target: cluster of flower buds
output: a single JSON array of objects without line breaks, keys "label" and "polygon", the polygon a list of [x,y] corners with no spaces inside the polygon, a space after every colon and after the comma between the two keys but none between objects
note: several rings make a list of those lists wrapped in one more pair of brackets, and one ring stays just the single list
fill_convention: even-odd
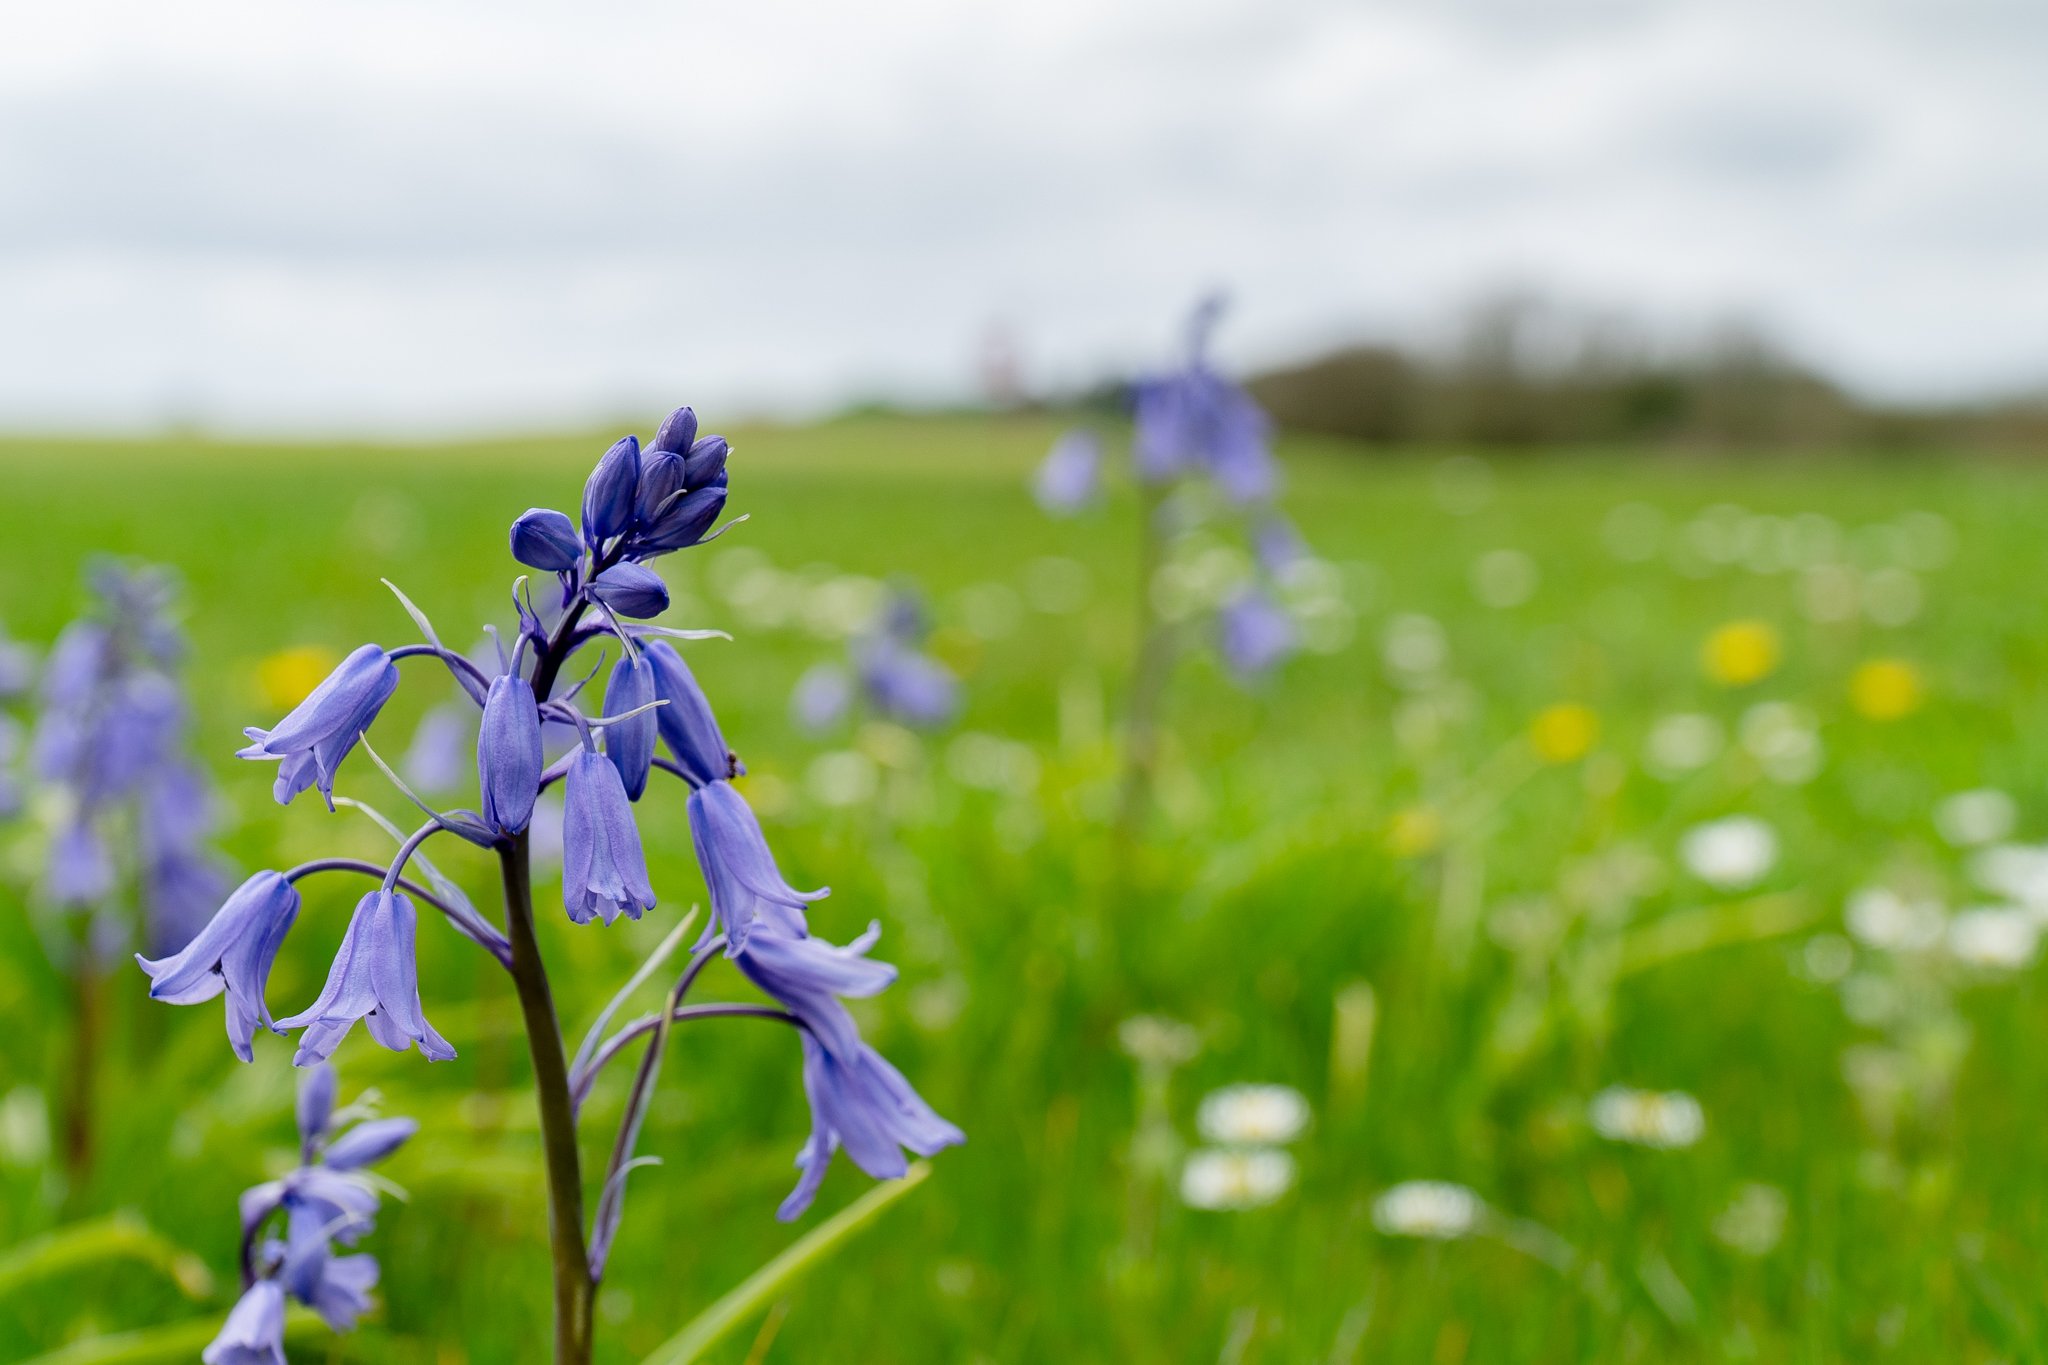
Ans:
[{"label": "cluster of flower buds", "polygon": [[[306,1073],[300,1086],[296,1113],[301,1142],[299,1165],[283,1177],[249,1189],[241,1197],[243,1293],[217,1337],[203,1352],[204,1365],[283,1365],[286,1300],[294,1299],[312,1309],[336,1332],[347,1332],[370,1306],[369,1293],[380,1277],[376,1259],[367,1253],[337,1255],[335,1247],[352,1248],[373,1228],[380,1201],[378,1186],[365,1169],[391,1155],[418,1130],[414,1119],[366,1117],[361,1104],[337,1110],[337,1078],[332,1068],[322,1063]],[[283,1237],[272,1234],[281,1219]]]},{"label": "cluster of flower buds", "polygon": [[923,650],[930,624],[922,601],[912,588],[897,586],[884,601],[873,624],[850,641],[848,664],[822,663],[808,670],[799,680],[792,697],[792,711],[798,723],[812,732],[822,732],[839,723],[853,707],[856,696],[878,716],[915,728],[933,728],[949,722],[958,709],[958,682],[950,670]]},{"label": "cluster of flower buds", "polygon": [[206,843],[212,824],[212,797],[202,774],[186,757],[187,708],[175,675],[184,642],[172,618],[173,584],[165,571],[100,560],[88,572],[96,606],[61,632],[44,666],[30,758],[32,773],[56,823],[46,862],[44,892],[60,907],[100,914],[92,940],[103,949],[127,937],[107,908],[123,885],[124,869],[116,850],[132,850],[135,890],[145,915],[148,941],[158,952],[183,945],[218,902],[226,879]]},{"label": "cluster of flower buds", "polygon": [[[719,947],[800,1026],[815,1130],[800,1160],[804,1176],[782,1212],[791,1218],[808,1204],[833,1150],[840,1146],[871,1176],[902,1176],[904,1147],[924,1156],[961,1139],[859,1035],[841,998],[875,995],[894,979],[894,969],[865,959],[876,930],[841,948],[811,935],[802,908],[824,892],[798,893],[782,878],[759,825],[731,781],[743,774],[696,679],[671,641],[712,635],[645,624],[668,605],[667,588],[644,561],[715,537],[711,524],[725,503],[727,442],[698,434],[695,413],[679,408],[645,451],[630,435],[605,453],[585,483],[580,529],[562,512],[533,508],[511,526],[511,548],[522,564],[557,575],[559,600],[537,608],[523,578],[513,591],[520,624],[512,647],[499,649],[494,671],[442,646],[427,618],[406,601],[426,641],[392,650],[364,644],[272,730],[251,729],[243,757],[281,763],[274,793],[281,804],[316,786],[332,807],[335,772],[393,693],[402,659],[438,658],[480,711],[477,733],[478,810],[434,811],[385,868],[337,858],[250,878],[183,953],[143,964],[155,999],[188,1004],[226,994],[230,1037],[245,1060],[254,1028],[302,1029],[296,1062],[324,1061],[360,1019],[378,1042],[399,1052],[416,1045],[430,1061],[454,1056],[454,1048],[425,1020],[414,957],[418,902],[433,905],[461,932],[509,965],[508,939],[422,863],[433,889],[406,880],[407,865],[427,838],[442,831],[518,857],[540,792],[559,781],[564,787],[562,901],[574,924],[639,917],[656,903],[634,811],[657,768],[685,783],[695,848],[716,916],[700,952]],[[303,1012],[273,1021],[263,1000],[269,968],[298,911],[297,878],[337,868],[381,873],[381,884],[358,904],[318,999]],[[620,649],[604,692],[604,715],[588,715],[576,700],[589,678],[558,688],[565,664],[599,640]],[[549,728],[576,736],[569,751],[549,761],[543,734]]]},{"label": "cluster of flower buds", "polygon": [[[1299,636],[1294,622],[1271,588],[1304,553],[1298,534],[1272,505],[1280,482],[1271,449],[1271,421],[1250,394],[1216,368],[1209,356],[1209,340],[1224,307],[1221,298],[1212,297],[1199,304],[1190,321],[1185,359],[1176,368],[1140,379],[1132,386],[1133,462],[1139,481],[1158,487],[1197,478],[1206,479],[1251,526],[1255,570],[1220,602],[1216,613],[1217,647],[1227,667],[1245,681],[1260,677],[1295,651]],[[1093,501],[1100,491],[1103,443],[1095,432],[1080,428],[1062,435],[1040,466],[1033,489],[1042,507],[1056,515],[1070,514]]]}]

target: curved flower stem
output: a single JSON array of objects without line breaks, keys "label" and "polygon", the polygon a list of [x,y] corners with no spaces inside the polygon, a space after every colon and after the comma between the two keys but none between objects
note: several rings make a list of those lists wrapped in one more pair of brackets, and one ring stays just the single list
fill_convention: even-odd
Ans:
[{"label": "curved flower stem", "polygon": [[[512,964],[510,952],[500,944],[484,941],[478,937],[477,926],[470,925],[464,915],[430,890],[411,880],[401,876],[395,884],[414,898],[428,904],[444,915],[461,933],[485,947],[499,963],[510,971]],[[285,881],[294,883],[311,874],[328,871],[351,871],[382,879],[389,871],[386,867],[367,860],[337,857],[314,860],[298,865],[283,874]]]},{"label": "curved flower stem", "polygon": [[478,666],[466,657],[434,644],[410,644],[389,651],[389,656],[394,662],[413,657],[431,657],[439,659],[458,677],[466,694],[477,700],[476,687],[487,691],[491,681]]},{"label": "curved flower stem", "polygon": [[[597,1049],[573,1085],[572,1100],[579,1109],[603,1068],[634,1041],[660,1027],[661,1015],[646,1015],[627,1024]],[[677,1007],[667,1016],[672,1024],[697,1019],[737,1017],[773,1019],[801,1027],[801,1021],[792,1013],[771,1006],[722,1002]]]},{"label": "curved flower stem", "polygon": [[527,833],[523,832],[499,848],[512,956],[511,968],[523,1015],[534,1071],[548,1187],[550,1240],[554,1290],[555,1365],[589,1365],[595,1292],[585,1238],[581,1166],[563,1042],[535,932]]}]

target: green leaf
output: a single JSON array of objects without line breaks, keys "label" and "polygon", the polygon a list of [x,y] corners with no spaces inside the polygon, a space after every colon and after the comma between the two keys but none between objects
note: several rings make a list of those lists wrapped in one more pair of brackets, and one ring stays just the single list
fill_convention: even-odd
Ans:
[{"label": "green leaf", "polygon": [[927,1178],[931,1169],[928,1162],[913,1162],[903,1179],[881,1183],[846,1208],[814,1229],[707,1308],[678,1333],[644,1359],[643,1365],[689,1365],[803,1275]]},{"label": "green leaf", "polygon": [[[84,1339],[27,1361],[21,1365],[141,1365],[145,1362],[171,1361],[190,1362],[217,1336],[226,1317],[224,1313],[208,1318]],[[286,1339],[302,1346],[315,1338],[330,1335],[321,1320],[309,1310],[294,1306],[289,1310],[286,1323]]]},{"label": "green leaf", "polygon": [[150,1230],[141,1220],[130,1214],[116,1214],[106,1218],[61,1228],[0,1252],[0,1295],[27,1284],[114,1259],[135,1259],[162,1271],[190,1298],[203,1299],[213,1293],[213,1276],[196,1256]]},{"label": "green leaf", "polygon": [[1623,975],[1637,973],[1697,953],[1741,943],[1751,943],[1795,933],[1810,926],[1819,916],[1818,909],[1796,893],[1781,893],[1720,905],[1679,911],[1630,931],[1621,938],[1619,972]]}]

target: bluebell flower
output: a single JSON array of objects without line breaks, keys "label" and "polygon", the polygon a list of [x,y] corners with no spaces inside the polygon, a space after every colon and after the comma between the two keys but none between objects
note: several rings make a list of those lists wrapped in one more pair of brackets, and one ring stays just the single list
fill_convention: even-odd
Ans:
[{"label": "bluebell flower", "polygon": [[1218,611],[1219,648],[1227,667],[1241,680],[1252,680],[1266,673],[1296,650],[1299,635],[1291,616],[1262,589],[1246,585],[1225,603]]},{"label": "bluebell flower", "polygon": [[276,1280],[262,1279],[249,1286],[231,1312],[218,1336],[202,1353],[203,1365],[288,1365],[284,1353],[285,1304],[283,1287]]},{"label": "bluebell flower", "polygon": [[881,714],[912,727],[928,728],[944,724],[956,712],[958,685],[950,670],[928,656],[888,640],[871,642],[856,653],[856,666],[865,694]]},{"label": "bluebell flower", "polygon": [[292,1233],[280,1253],[278,1279],[290,1295],[314,1310],[333,1332],[351,1331],[360,1316],[372,1307],[369,1291],[376,1286],[381,1273],[374,1257],[368,1254],[336,1255],[309,1215],[294,1211],[288,1223]]},{"label": "bluebell flower", "polygon": [[227,997],[227,1041],[245,1063],[250,1059],[250,1040],[256,1039],[256,1026],[270,1027],[270,1007],[264,1003],[264,988],[270,979],[270,967],[299,913],[299,889],[275,872],[260,872],[239,886],[192,941],[168,958],[134,958],[150,980],[150,999],[174,1005],[197,1005],[220,995]]},{"label": "bluebell flower", "polygon": [[706,697],[677,649],[666,640],[655,640],[642,645],[642,655],[651,671],[655,696],[666,704],[652,712],[660,737],[677,763],[699,784],[734,777],[741,769],[724,738]]},{"label": "bluebell flower", "polygon": [[335,1255],[311,1217],[295,1212],[289,1221],[293,1233],[284,1250],[278,1278],[291,1295],[313,1309],[333,1332],[352,1331],[359,1317],[373,1306],[368,1292],[379,1282],[380,1270],[375,1258],[369,1254]]},{"label": "bluebell flower", "polygon": [[914,591],[900,587],[886,598],[873,624],[849,644],[853,679],[831,666],[816,667],[801,677],[792,696],[792,713],[801,727],[818,733],[835,723],[849,708],[856,682],[859,696],[884,717],[912,727],[929,728],[945,723],[957,710],[958,684],[952,672],[919,648],[929,628],[922,601]]},{"label": "bluebell flower", "polygon": [[867,959],[866,953],[879,938],[880,924],[871,923],[867,931],[845,946],[837,946],[785,923],[758,921],[733,955],[734,963],[753,983],[799,1018],[810,1035],[835,1056],[851,1060],[862,1042],[855,1022],[841,999],[874,997],[895,982],[898,973],[892,965]]},{"label": "bluebell flower", "polygon": [[[262,1350],[272,1315],[281,1318],[286,1297],[306,1303],[336,1332],[349,1330],[371,1305],[369,1294],[380,1278],[376,1261],[368,1254],[336,1255],[333,1245],[353,1246],[372,1229],[380,1201],[377,1187],[360,1169],[389,1155],[417,1130],[410,1118],[370,1119],[332,1140],[337,1083],[332,1067],[323,1062],[306,1070],[296,1107],[301,1137],[301,1164],[283,1177],[245,1190],[239,1201],[245,1251],[244,1271],[254,1278],[242,1304],[254,1297],[260,1309],[237,1306],[215,1347]],[[258,1236],[280,1211],[284,1216],[283,1238]],[[268,1359],[262,1355],[221,1357],[228,1360]]]},{"label": "bluebell flower", "polygon": [[660,614],[670,604],[667,586],[657,574],[637,563],[620,563],[606,570],[591,581],[587,590],[592,597],[623,617],[646,619]]},{"label": "bluebell flower", "polygon": [[1308,547],[1296,527],[1283,515],[1276,511],[1270,511],[1259,520],[1252,534],[1254,554],[1262,571],[1270,577],[1281,578],[1308,557]]},{"label": "bluebell flower", "polygon": [[1092,501],[1099,491],[1102,454],[1101,439],[1093,432],[1077,429],[1063,434],[1055,443],[1038,469],[1034,484],[1035,495],[1043,510],[1057,514],[1075,511]]},{"label": "bluebell flower", "polygon": [[631,805],[616,766],[601,754],[586,747],[573,754],[567,771],[563,839],[563,897],[570,920],[581,925],[600,915],[608,925],[622,913],[635,920],[655,902]]},{"label": "bluebell flower", "polygon": [[807,933],[802,907],[829,894],[827,888],[805,893],[792,887],[781,874],[756,817],[744,799],[728,782],[714,781],[692,791],[687,804],[694,846],[712,901],[714,924],[707,925],[702,943],[710,940],[715,928],[728,936],[728,954],[736,957],[758,925],[765,924],[788,936]]},{"label": "bluebell flower", "polygon": [[[92,614],[72,623],[61,633],[42,676],[30,765],[37,780],[61,794],[66,819],[53,838],[44,870],[44,890],[60,907],[103,907],[124,880],[132,882],[143,914],[145,949],[160,956],[185,944],[220,902],[227,880],[205,843],[212,826],[212,804],[206,782],[184,756],[188,711],[176,682],[167,671],[182,653],[181,638],[170,616],[170,579],[160,572],[102,561],[88,573],[97,600]],[[90,953],[124,948],[121,916],[103,913],[89,938]]]},{"label": "bluebell flower", "polygon": [[542,571],[565,572],[575,568],[581,557],[583,546],[574,524],[566,514],[552,509],[531,508],[514,521],[510,530],[510,550],[519,563]]},{"label": "bluebell flower", "polygon": [[1196,473],[1208,474],[1231,501],[1247,505],[1270,497],[1278,480],[1270,449],[1271,422],[1247,392],[1212,367],[1207,356],[1208,337],[1221,311],[1221,301],[1213,298],[1199,305],[1190,323],[1187,360],[1180,369],[1138,381],[1133,390],[1134,458],[1141,479],[1156,483]]},{"label": "bluebell flower", "polygon": [[418,1132],[418,1121],[405,1117],[362,1121],[334,1139],[323,1151],[323,1162],[331,1170],[357,1170],[384,1160]]},{"label": "bluebell flower", "polygon": [[606,715],[616,717],[647,707],[629,719],[605,725],[605,752],[619,772],[628,799],[638,802],[645,790],[651,767],[658,725],[657,713],[664,708],[654,708],[656,688],[653,666],[643,653],[627,653],[613,666],[603,703]]},{"label": "bluebell flower", "polygon": [[610,541],[631,528],[640,470],[640,452],[637,436],[627,435],[614,444],[600,460],[587,480],[582,507],[583,532],[586,545],[594,552],[601,552]]},{"label": "bluebell flower", "polygon": [[812,1134],[796,1160],[801,1173],[798,1184],[777,1210],[783,1222],[797,1218],[810,1206],[835,1150],[843,1147],[856,1166],[875,1179],[901,1178],[909,1170],[902,1148],[926,1157],[966,1140],[962,1131],[933,1111],[891,1064],[872,1048],[862,1043],[850,1057],[835,1055],[805,1032],[802,1036],[804,1086],[812,1111]]},{"label": "bluebell flower", "polygon": [[415,1044],[429,1061],[452,1059],[456,1051],[425,1020],[419,996],[415,955],[416,911],[404,893],[379,889],[362,898],[353,914],[320,996],[304,1012],[276,1022],[277,1029],[304,1028],[294,1064],[326,1060],[360,1018],[381,1045],[401,1053]]},{"label": "bluebell flower", "polygon": [[50,843],[45,870],[44,892],[56,903],[65,906],[92,906],[105,900],[113,890],[115,875],[112,859],[105,841],[91,824],[76,820],[60,828]]},{"label": "bluebell flower", "polygon": [[541,719],[530,683],[514,672],[496,676],[488,690],[477,741],[476,755],[484,821],[500,833],[516,833],[527,826],[538,792],[544,764]]},{"label": "bluebell flower", "polygon": [[12,701],[28,695],[32,688],[35,675],[35,654],[28,646],[8,637],[4,630],[0,630],[0,702]]},{"label": "bluebell flower", "polygon": [[338,1075],[330,1063],[321,1063],[306,1069],[301,1081],[295,1103],[295,1120],[301,1136],[302,1164],[311,1164],[317,1148],[328,1132],[335,1110],[338,1093]]},{"label": "bluebell flower", "polygon": [[271,730],[248,728],[244,734],[253,742],[236,756],[261,760],[282,760],[273,795],[280,804],[287,804],[307,788],[317,786],[329,808],[333,808],[332,790],[337,768],[398,686],[398,669],[385,651],[373,644],[364,644],[348,656],[314,691]]},{"label": "bluebell flower", "polygon": [[697,437],[697,420],[692,408],[679,408],[665,420],[654,442],[642,454],[635,504],[636,526],[626,549],[629,558],[651,558],[693,545],[707,534],[727,498],[727,479],[724,468],[728,447],[722,436]]},{"label": "bluebell flower", "polygon": [[813,733],[821,733],[837,725],[849,711],[854,697],[853,678],[845,668],[837,664],[821,663],[807,670],[800,678],[792,694],[791,705],[792,717],[801,728]]}]

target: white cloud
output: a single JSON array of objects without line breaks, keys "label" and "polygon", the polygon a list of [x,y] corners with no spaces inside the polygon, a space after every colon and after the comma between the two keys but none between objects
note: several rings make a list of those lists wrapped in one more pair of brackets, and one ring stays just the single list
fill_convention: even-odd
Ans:
[{"label": "white cloud", "polygon": [[1907,393],[1961,392],[2048,377],[2048,167],[2026,142],[2048,113],[2048,19],[2016,0],[1669,0],[1100,3],[673,6],[363,3],[304,6],[198,0],[43,6],[0,64],[0,421],[87,425],[192,413],[242,426],[412,426],[561,419],[638,403],[807,407],[882,388],[926,395],[967,391],[979,338],[998,319],[1017,331],[1034,378],[1059,382],[1147,359],[1200,289],[1227,284],[1241,305],[1226,342],[1242,360],[1276,355],[1362,326],[1411,327],[1504,278],[1674,321],[1742,307],[1867,386]]}]

